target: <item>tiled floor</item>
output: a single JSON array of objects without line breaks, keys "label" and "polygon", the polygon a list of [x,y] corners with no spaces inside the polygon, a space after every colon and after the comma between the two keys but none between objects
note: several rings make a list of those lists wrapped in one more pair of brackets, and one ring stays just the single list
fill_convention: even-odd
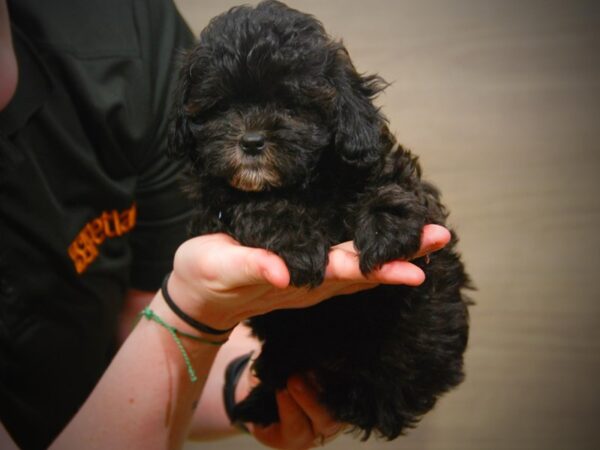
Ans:
[{"label": "tiled floor", "polygon": [[[467,0],[454,1],[300,0],[288,3],[321,19],[332,35],[343,38],[359,70],[379,73],[393,83],[380,101],[401,141],[421,156],[426,177],[439,184],[452,211],[451,220],[462,238],[461,249],[479,289],[472,312],[472,335],[467,357],[468,380],[457,391],[447,395],[414,432],[391,443],[371,442],[364,444],[343,438],[328,446],[333,449],[488,450],[527,449],[600,449],[600,389],[597,376],[600,369],[600,236],[596,231],[600,221],[600,11],[599,2]],[[179,7],[193,29],[198,32],[212,16],[237,3],[229,0],[178,0]],[[247,437],[214,443],[188,445],[186,449],[262,449]]]}]

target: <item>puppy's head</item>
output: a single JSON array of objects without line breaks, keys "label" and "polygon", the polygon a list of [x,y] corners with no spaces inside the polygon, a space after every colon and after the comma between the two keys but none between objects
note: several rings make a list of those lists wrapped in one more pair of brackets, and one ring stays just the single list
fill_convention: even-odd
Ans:
[{"label": "puppy's head", "polygon": [[186,55],[180,74],[172,117],[169,144],[172,154],[190,159],[194,168],[206,174],[224,179],[233,187],[245,191],[262,191],[305,184],[310,181],[323,152],[335,152],[341,161],[351,165],[365,166],[378,161],[382,153],[382,131],[386,121],[372,102],[373,97],[384,88],[385,82],[377,76],[363,76],[357,73],[343,45],[329,38],[319,20],[274,1],[264,1],[254,8],[245,6],[235,8],[213,19],[201,33],[198,44]]}]

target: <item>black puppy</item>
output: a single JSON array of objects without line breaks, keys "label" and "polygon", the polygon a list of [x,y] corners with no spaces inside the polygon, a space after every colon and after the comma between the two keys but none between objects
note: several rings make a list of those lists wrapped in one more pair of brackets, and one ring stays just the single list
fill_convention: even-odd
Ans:
[{"label": "black puppy", "polygon": [[[410,258],[418,249],[423,226],[428,223],[444,224],[447,215],[437,190],[422,179],[418,159],[400,146],[389,132],[386,120],[371,100],[387,85],[379,76],[358,75],[342,43],[332,40],[315,18],[270,0],[253,7],[237,7],[213,19],[201,33],[198,44],[185,57],[176,94],[169,147],[174,154],[189,161],[188,187],[197,209],[191,228],[192,235],[226,232],[245,245],[265,248],[280,255],[288,265],[293,285],[315,287],[323,281],[330,246],[352,239],[360,255],[360,267],[365,275],[389,260]],[[261,382],[234,411],[236,419],[268,425],[278,419],[274,391],[284,387],[290,374],[304,374],[316,385],[320,400],[334,418],[363,431],[365,439],[374,431],[389,439],[395,438],[432,408],[440,395],[463,381],[463,357],[468,335],[467,301],[462,292],[469,282],[453,241],[441,251],[415,261],[426,273],[426,282],[419,287],[385,286],[352,295],[337,297],[307,309],[283,310],[250,319],[250,326],[264,345],[254,367]]]}]

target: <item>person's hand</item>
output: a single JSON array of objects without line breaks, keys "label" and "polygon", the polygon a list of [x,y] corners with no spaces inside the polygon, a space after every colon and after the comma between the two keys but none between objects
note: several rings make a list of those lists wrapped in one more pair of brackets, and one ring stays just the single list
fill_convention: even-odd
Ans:
[{"label": "person's hand", "polygon": [[[249,431],[258,441],[267,446],[285,450],[305,449],[312,446],[317,447],[329,442],[339,435],[346,429],[345,425],[335,421],[319,402],[316,388],[310,382],[300,375],[294,375],[289,378],[285,389],[276,392],[276,399],[280,421],[267,426],[262,426],[248,422],[244,424]],[[235,402],[239,403],[245,399],[251,391],[259,382],[251,368],[252,364],[247,364],[235,388]],[[238,329],[236,333],[237,340],[241,334]],[[256,352],[261,351],[257,347]],[[251,340],[247,342],[257,342]]]},{"label": "person's hand", "polygon": [[288,380],[287,387],[276,394],[280,421],[265,427],[252,424],[248,424],[249,429],[256,439],[264,445],[278,449],[293,450],[299,450],[321,446],[332,440],[344,431],[345,426],[333,420],[324,407],[319,404],[315,389],[307,382],[299,376],[293,376]]},{"label": "person's hand", "polygon": [[[334,246],[330,251],[325,280],[320,286],[312,289],[289,286],[289,273],[283,260],[275,254],[263,249],[244,247],[226,234],[214,234],[192,238],[181,245],[175,256],[173,273],[169,279],[168,291],[182,309],[210,326],[223,329],[231,327],[242,320],[278,309],[308,307],[330,297],[372,288],[379,284],[402,284],[412,286],[420,285],[424,280],[425,276],[421,269],[409,262],[397,260],[388,262],[365,278],[359,270],[357,253],[351,241]],[[450,232],[440,225],[426,225],[423,230],[421,247],[415,257],[422,256],[440,249],[450,241]]]}]

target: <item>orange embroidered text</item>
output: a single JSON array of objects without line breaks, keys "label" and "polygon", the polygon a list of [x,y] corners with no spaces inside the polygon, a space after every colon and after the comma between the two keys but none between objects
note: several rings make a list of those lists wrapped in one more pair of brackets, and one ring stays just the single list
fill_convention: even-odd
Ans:
[{"label": "orange embroidered text", "polygon": [[135,226],[137,210],[134,203],[130,208],[120,212],[116,210],[103,212],[100,216],[87,223],[70,245],[68,249],[68,253],[75,266],[76,271],[80,274],[84,272],[89,265],[96,259],[99,253],[98,247],[103,243],[106,238],[118,237],[128,232]]}]

